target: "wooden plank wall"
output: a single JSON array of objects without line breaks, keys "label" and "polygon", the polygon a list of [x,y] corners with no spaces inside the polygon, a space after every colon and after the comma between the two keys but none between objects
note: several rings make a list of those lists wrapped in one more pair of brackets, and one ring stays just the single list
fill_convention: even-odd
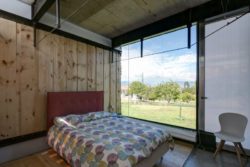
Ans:
[{"label": "wooden plank wall", "polygon": [[16,59],[16,45],[17,41],[16,34],[16,23],[14,22],[8,21],[0,18],[0,64],[1,62],[0,69],[0,125],[0,138],[8,138],[13,136],[17,136],[19,133],[20,110],[19,105],[19,100],[20,92],[19,92],[16,68],[17,64]]},{"label": "wooden plank wall", "polygon": [[104,91],[104,110],[120,112],[120,63],[119,61],[120,57],[119,53],[114,52],[113,57],[114,62],[111,64],[111,52],[107,50],[69,39],[64,37],[38,30],[37,33],[37,40],[44,38],[35,48],[33,42],[34,35],[33,28],[28,26],[0,18],[0,96],[0,140],[46,130],[46,95],[48,91]]},{"label": "wooden plank wall", "polygon": [[115,94],[116,90],[116,58],[114,53],[112,54],[111,52],[111,59],[113,62],[110,66],[110,87],[111,89],[109,91],[109,110],[114,112],[115,110],[116,112],[116,92]]},{"label": "wooden plank wall", "polygon": [[103,53],[104,59],[104,68],[103,72],[104,78],[104,90],[107,90],[105,91],[104,92],[104,110],[108,111],[109,110],[110,110],[110,83],[110,51],[104,50],[104,55]]}]

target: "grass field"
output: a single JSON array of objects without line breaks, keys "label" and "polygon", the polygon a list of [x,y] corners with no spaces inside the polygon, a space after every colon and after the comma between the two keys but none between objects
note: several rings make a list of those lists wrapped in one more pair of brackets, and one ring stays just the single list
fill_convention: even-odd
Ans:
[{"label": "grass field", "polygon": [[180,114],[180,105],[176,104],[167,104],[161,105],[157,104],[139,103],[135,104],[122,101],[122,114],[128,116],[142,119],[149,120],[156,122],[174,125],[188,128],[195,129],[196,123],[196,109],[194,104],[184,105],[181,108],[181,117]]}]

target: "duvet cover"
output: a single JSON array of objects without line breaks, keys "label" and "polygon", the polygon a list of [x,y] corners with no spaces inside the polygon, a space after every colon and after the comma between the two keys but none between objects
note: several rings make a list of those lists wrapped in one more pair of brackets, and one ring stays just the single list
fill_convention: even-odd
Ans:
[{"label": "duvet cover", "polygon": [[164,143],[167,144],[172,144],[173,141],[171,135],[166,130],[146,124],[137,122],[125,117],[113,113],[105,112],[98,112],[81,115],[71,115],[64,117],[58,117],[54,119],[54,124],[50,129],[48,133],[48,144],[73,167],[127,167],[133,166],[151,155],[152,152],[160,145]]}]

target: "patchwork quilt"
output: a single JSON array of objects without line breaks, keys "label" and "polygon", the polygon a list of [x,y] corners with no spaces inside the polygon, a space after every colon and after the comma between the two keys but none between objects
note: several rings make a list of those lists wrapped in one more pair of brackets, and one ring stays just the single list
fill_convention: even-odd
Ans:
[{"label": "patchwork quilt", "polygon": [[165,130],[147,124],[139,123],[130,119],[113,113],[105,112],[97,112],[83,115],[71,115],[64,117],[55,118],[54,122],[54,126],[51,127],[48,133],[48,144],[73,167],[129,167],[133,166],[151,155],[151,154],[160,144],[164,143],[168,144],[173,141],[169,133]]}]

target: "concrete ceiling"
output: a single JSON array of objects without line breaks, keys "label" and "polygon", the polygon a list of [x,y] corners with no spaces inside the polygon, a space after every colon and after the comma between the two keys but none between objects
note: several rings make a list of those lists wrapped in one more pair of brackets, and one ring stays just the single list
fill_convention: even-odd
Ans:
[{"label": "concrete ceiling", "polygon": [[29,5],[32,5],[35,1],[36,0],[18,0]]},{"label": "concrete ceiling", "polygon": [[[89,0],[79,11],[79,12],[72,16],[68,21],[89,30],[110,38],[112,38],[125,33],[132,30],[154,22],[196,6],[197,6],[210,0]],[[64,18],[71,14],[81,6],[84,1],[82,0],[61,0],[61,17]],[[55,15],[55,4],[49,9],[49,13]]]}]

